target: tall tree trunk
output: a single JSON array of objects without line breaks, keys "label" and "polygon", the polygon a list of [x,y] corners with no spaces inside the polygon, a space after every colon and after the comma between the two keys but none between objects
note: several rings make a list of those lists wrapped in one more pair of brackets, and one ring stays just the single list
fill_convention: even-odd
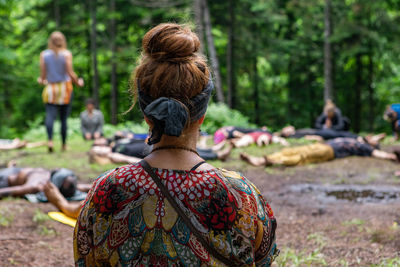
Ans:
[{"label": "tall tree trunk", "polygon": [[204,10],[203,1],[204,0],[194,0],[193,3],[193,8],[194,16],[196,27],[196,32],[198,36],[201,43],[200,49],[200,53],[205,54],[205,50],[204,33],[203,19],[204,15],[203,8]]},{"label": "tall tree trunk", "polygon": [[[90,44],[91,36],[91,24],[89,17],[85,16],[86,22],[85,32],[86,48],[86,56],[88,59],[91,58],[91,48]],[[92,72],[91,69],[92,65],[90,60],[85,61],[87,62],[85,70],[87,77],[86,81],[85,79],[85,84],[89,84],[88,85],[92,84],[93,80]],[[90,14],[89,1],[89,0],[83,2],[84,4],[85,14]],[[91,95],[91,93],[89,92],[84,96],[87,97]]]},{"label": "tall tree trunk", "polygon": [[330,38],[332,33],[331,22],[331,0],[325,0],[324,21],[325,19],[324,42],[324,96],[324,100],[332,99],[333,95],[332,90],[333,92],[333,86],[332,63],[332,52]]},{"label": "tall tree trunk", "polygon": [[59,29],[61,24],[61,18],[60,13],[59,0],[54,0],[53,4],[54,6],[54,16],[56,24],[56,28]]},{"label": "tall tree trunk", "polygon": [[210,58],[211,64],[213,70],[215,81],[215,87],[217,95],[217,100],[220,102],[224,102],[224,97],[222,89],[222,85],[220,73],[219,68],[219,63],[216,51],[212,34],[212,29],[209,9],[208,7],[207,0],[202,0],[202,4],[204,13],[204,22],[207,41],[207,45]]},{"label": "tall tree trunk", "polygon": [[360,131],[361,125],[361,97],[362,77],[362,70],[363,70],[361,54],[357,54],[356,57],[356,80],[355,89],[354,110],[354,118],[353,122],[354,126],[354,131],[358,133]]},{"label": "tall tree trunk", "polygon": [[227,59],[227,73],[228,95],[228,105],[233,109],[236,105],[236,98],[235,69],[234,62],[235,64],[234,56],[235,40],[234,36],[235,26],[235,0],[229,0],[229,23],[228,36]]},{"label": "tall tree trunk", "polygon": [[374,77],[374,67],[373,56],[372,47],[370,47],[368,70],[369,76],[368,74],[369,79],[368,84],[368,90],[369,114],[368,118],[369,124],[369,131],[373,132],[374,130],[374,122],[375,118],[374,109],[375,102],[374,91],[374,87],[373,83]]},{"label": "tall tree trunk", "polygon": [[[253,96],[254,103],[255,117],[255,122],[258,126],[260,123],[260,119],[259,100],[259,89],[258,84],[259,76],[258,78],[257,60],[257,56],[255,55],[253,59],[253,89],[254,87]],[[256,45],[254,43],[253,47],[256,49]],[[257,50],[252,50],[255,51]]]},{"label": "tall tree trunk", "polygon": [[[297,73],[295,66],[295,56],[292,52],[289,55],[289,61],[287,66],[288,80],[288,91],[287,112],[289,117],[295,117],[297,111],[295,107],[295,104],[297,100],[296,97],[298,89],[298,85],[295,78]],[[292,40],[295,35],[295,17],[292,11],[288,9],[287,13],[288,23],[288,27],[287,31],[284,36],[285,36],[285,40]],[[286,9],[286,2],[284,6],[281,1],[281,5]]]},{"label": "tall tree trunk", "polygon": [[115,125],[116,125],[118,121],[117,117],[118,109],[118,94],[117,77],[117,73],[116,50],[116,31],[115,8],[115,0],[110,0],[110,9],[111,15],[110,28],[111,50],[112,53],[111,58],[111,123]]},{"label": "tall tree trunk", "polygon": [[93,72],[92,89],[92,94],[97,107],[99,106],[99,80],[97,64],[97,42],[96,44],[97,36],[97,32],[96,28],[97,24],[96,7],[97,1],[95,0],[88,0],[89,2],[89,6],[91,21],[91,26],[90,41],[91,45],[92,65]]},{"label": "tall tree trunk", "polygon": [[[314,87],[313,89],[312,84],[314,80],[315,82],[315,78],[313,72],[309,71],[307,75],[307,83],[309,86],[307,87],[308,93],[308,99],[309,103],[313,103],[315,100],[316,99]],[[311,125],[313,126],[317,117],[319,114],[318,115],[319,110],[317,110],[314,108],[308,108],[309,112],[309,125]]]}]

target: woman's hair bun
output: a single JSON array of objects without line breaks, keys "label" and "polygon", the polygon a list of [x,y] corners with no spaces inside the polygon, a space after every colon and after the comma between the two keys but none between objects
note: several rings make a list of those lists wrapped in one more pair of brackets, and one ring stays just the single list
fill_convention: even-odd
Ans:
[{"label": "woman's hair bun", "polygon": [[142,46],[145,54],[155,60],[163,62],[164,61],[175,63],[180,63],[190,61],[192,56],[199,50],[200,42],[196,34],[191,31],[189,27],[170,23],[160,24],[149,31],[144,37],[142,42]]}]

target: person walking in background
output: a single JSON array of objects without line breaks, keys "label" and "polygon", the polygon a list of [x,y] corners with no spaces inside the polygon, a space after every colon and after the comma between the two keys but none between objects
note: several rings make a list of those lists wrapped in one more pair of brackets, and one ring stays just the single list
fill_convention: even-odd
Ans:
[{"label": "person walking in background", "polygon": [[71,52],[67,50],[67,45],[65,36],[61,32],[57,31],[51,34],[48,40],[48,48],[40,53],[40,77],[37,79],[39,84],[46,85],[42,93],[42,99],[46,106],[46,117],[45,122],[48,138],[48,146],[49,152],[53,152],[53,126],[58,112],[61,122],[62,151],[66,149],[67,127],[67,118],[69,114],[73,90],[72,83],[80,87],[84,86],[84,82],[82,78],[78,78],[73,69],[73,58]]},{"label": "person walking in background", "polygon": [[328,99],[325,104],[323,113],[318,117],[315,123],[315,129],[330,129],[338,131],[344,131],[346,127],[345,126],[345,122],[342,116],[341,112],[332,101]]},{"label": "person walking in background", "polygon": [[101,111],[97,109],[95,109],[95,103],[93,99],[90,98],[86,100],[86,110],[83,111],[80,115],[81,125],[81,129],[83,136],[86,140],[98,139],[99,138],[103,135],[103,131],[104,119],[103,115]]},{"label": "person walking in background", "polygon": [[142,41],[143,52],[141,61],[134,74],[134,83],[137,90],[140,107],[151,132],[148,144],[153,146],[152,152],[141,162],[120,167],[103,174],[94,183],[81,210],[74,232],[74,249],[75,265],[80,266],[263,266],[269,266],[280,251],[276,248],[275,237],[276,221],[270,206],[253,183],[237,172],[222,170],[204,162],[195,149],[213,87],[210,71],[203,56],[198,55],[200,43],[198,37],[188,28],[173,23],[159,25],[147,32]]}]

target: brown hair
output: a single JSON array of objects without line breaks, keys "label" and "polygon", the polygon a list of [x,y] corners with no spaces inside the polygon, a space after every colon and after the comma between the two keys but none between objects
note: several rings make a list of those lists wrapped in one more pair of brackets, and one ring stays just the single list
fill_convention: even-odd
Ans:
[{"label": "brown hair", "polygon": [[67,49],[67,43],[64,34],[59,31],[54,31],[56,32],[52,32],[48,40],[48,48],[56,52],[60,51],[61,50]]},{"label": "brown hair", "polygon": [[[158,25],[146,33],[142,42],[142,56],[139,64],[133,73],[131,81],[132,85],[133,93],[136,97],[136,90],[139,83],[140,91],[143,91],[154,99],[162,97],[172,98],[184,104],[188,102],[188,100],[201,92],[207,84],[209,79],[209,70],[205,59],[197,53],[200,47],[200,43],[199,39],[195,33],[191,31],[189,27],[172,23],[167,23]],[[190,110],[192,107],[186,107]]]}]

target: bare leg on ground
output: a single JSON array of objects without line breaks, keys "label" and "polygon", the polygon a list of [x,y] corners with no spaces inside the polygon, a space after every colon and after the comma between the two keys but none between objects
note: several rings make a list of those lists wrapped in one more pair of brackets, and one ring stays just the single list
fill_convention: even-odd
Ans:
[{"label": "bare leg on ground", "polygon": [[218,159],[223,161],[227,159],[231,152],[233,148],[233,144],[229,142],[228,145],[228,147],[221,151],[216,152],[216,153],[218,157]]},{"label": "bare leg on ground", "polygon": [[241,159],[246,162],[254,166],[264,166],[268,163],[265,157],[260,157],[252,156],[246,153],[241,153],[240,156]]}]

